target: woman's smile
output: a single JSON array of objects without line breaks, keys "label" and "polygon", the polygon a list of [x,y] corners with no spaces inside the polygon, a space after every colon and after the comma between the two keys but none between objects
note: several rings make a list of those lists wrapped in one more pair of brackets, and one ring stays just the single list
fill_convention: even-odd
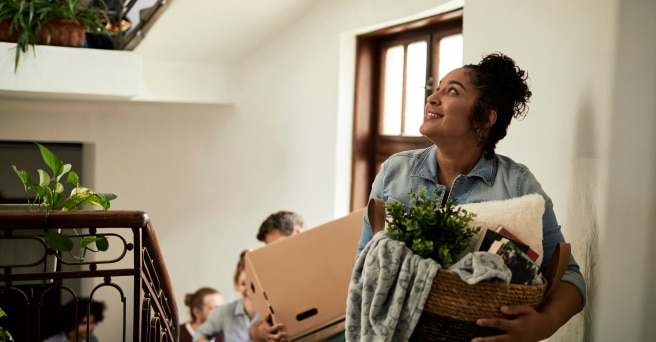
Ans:
[{"label": "woman's smile", "polygon": [[444,115],[437,113],[430,112],[426,112],[425,117],[424,115],[424,120],[431,120],[438,119],[444,117]]}]

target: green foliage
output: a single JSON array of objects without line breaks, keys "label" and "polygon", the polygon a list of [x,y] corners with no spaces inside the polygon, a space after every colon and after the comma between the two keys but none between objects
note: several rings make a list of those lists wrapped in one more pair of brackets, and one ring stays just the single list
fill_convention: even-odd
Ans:
[{"label": "green foliage", "polygon": [[[0,342],[13,342],[14,340],[11,334],[7,331],[1,326],[0,327]],[[7,316],[5,312],[0,308],[0,318],[5,317]]]},{"label": "green foliage", "polygon": [[[98,206],[106,210],[110,208],[110,201],[118,197],[113,193],[96,193],[91,189],[83,187],[78,176],[72,169],[71,164],[64,164],[59,158],[43,145],[35,142],[39,149],[44,162],[50,169],[52,174],[40,169],[36,170],[39,176],[39,183],[34,183],[26,171],[12,165],[15,172],[23,184],[27,201],[31,208],[35,205],[38,209],[53,210],[75,210],[82,205]],[[46,230],[44,238],[48,246],[54,250],[71,252],[74,246],[73,241],[67,236],[53,230]],[[79,250],[79,255],[74,257],[82,261],[87,251],[91,250],[90,245],[94,243],[98,251],[106,251],[109,247],[106,237],[99,235],[81,238]],[[60,182],[66,174],[66,182],[76,186],[68,197],[62,196],[64,185]],[[30,201],[29,194],[30,189],[35,193],[35,201]]]},{"label": "green foliage", "polygon": [[[67,19],[74,20],[85,25],[88,31],[95,31],[108,32],[102,19],[107,19],[107,6],[103,0],[99,0],[100,6],[87,6],[88,1],[82,0],[1,0],[0,5],[0,23],[9,19],[9,36],[16,35],[17,39],[17,46],[15,58],[15,72],[17,68],[21,53],[26,53],[29,47],[35,47],[39,33],[47,22],[54,19]],[[51,35],[48,31],[46,44],[50,44]]]},{"label": "green foliage", "polygon": [[385,206],[388,216],[386,220],[388,224],[387,232],[390,237],[396,240],[402,241],[421,257],[430,257],[445,268],[457,261],[461,255],[469,250],[471,238],[480,231],[480,227],[468,227],[476,215],[456,206],[455,200],[450,200],[442,207],[439,202],[440,191],[436,188],[432,198],[428,198],[426,187],[419,187],[417,193],[409,192],[412,199],[411,208],[407,208],[400,202],[386,202]]}]

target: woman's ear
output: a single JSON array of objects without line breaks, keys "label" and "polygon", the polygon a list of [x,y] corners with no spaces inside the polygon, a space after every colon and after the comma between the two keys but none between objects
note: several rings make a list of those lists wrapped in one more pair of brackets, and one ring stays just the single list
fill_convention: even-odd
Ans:
[{"label": "woman's ear", "polygon": [[193,308],[192,310],[196,318],[197,319],[201,319],[202,315],[202,312],[200,308]]},{"label": "woman's ear", "polygon": [[493,126],[497,119],[497,112],[494,110],[490,110],[488,114],[488,123],[487,121],[486,129],[491,127],[492,126]]}]

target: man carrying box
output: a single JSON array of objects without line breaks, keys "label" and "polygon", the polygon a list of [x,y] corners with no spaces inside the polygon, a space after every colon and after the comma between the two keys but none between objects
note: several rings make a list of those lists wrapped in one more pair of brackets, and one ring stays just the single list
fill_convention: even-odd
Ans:
[{"label": "man carrying box", "polygon": [[[257,236],[258,241],[264,242],[267,245],[302,232],[305,228],[304,221],[301,215],[294,212],[281,210],[268,216],[262,223],[258,231]],[[257,342],[278,341],[286,339],[286,335],[283,329],[283,324],[279,323],[273,324],[270,314],[265,320],[259,320],[253,323],[249,330],[249,336],[253,342]],[[345,336],[343,331],[324,340],[326,342],[334,342],[345,341]]]}]

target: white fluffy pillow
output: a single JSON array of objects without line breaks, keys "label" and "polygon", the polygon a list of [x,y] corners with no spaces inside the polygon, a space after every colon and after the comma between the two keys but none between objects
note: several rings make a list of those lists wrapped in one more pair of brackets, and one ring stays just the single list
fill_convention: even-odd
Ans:
[{"label": "white fluffy pillow", "polygon": [[[504,227],[524,243],[529,245],[539,256],[536,264],[540,265],[543,258],[543,252],[542,239],[543,235],[542,226],[542,218],[544,211],[545,200],[540,194],[532,194],[505,200],[470,203],[459,206],[467,211],[477,214],[470,226],[481,226],[481,231],[478,242],[488,228],[494,230],[500,225]],[[477,250],[480,245],[476,245]]]}]

